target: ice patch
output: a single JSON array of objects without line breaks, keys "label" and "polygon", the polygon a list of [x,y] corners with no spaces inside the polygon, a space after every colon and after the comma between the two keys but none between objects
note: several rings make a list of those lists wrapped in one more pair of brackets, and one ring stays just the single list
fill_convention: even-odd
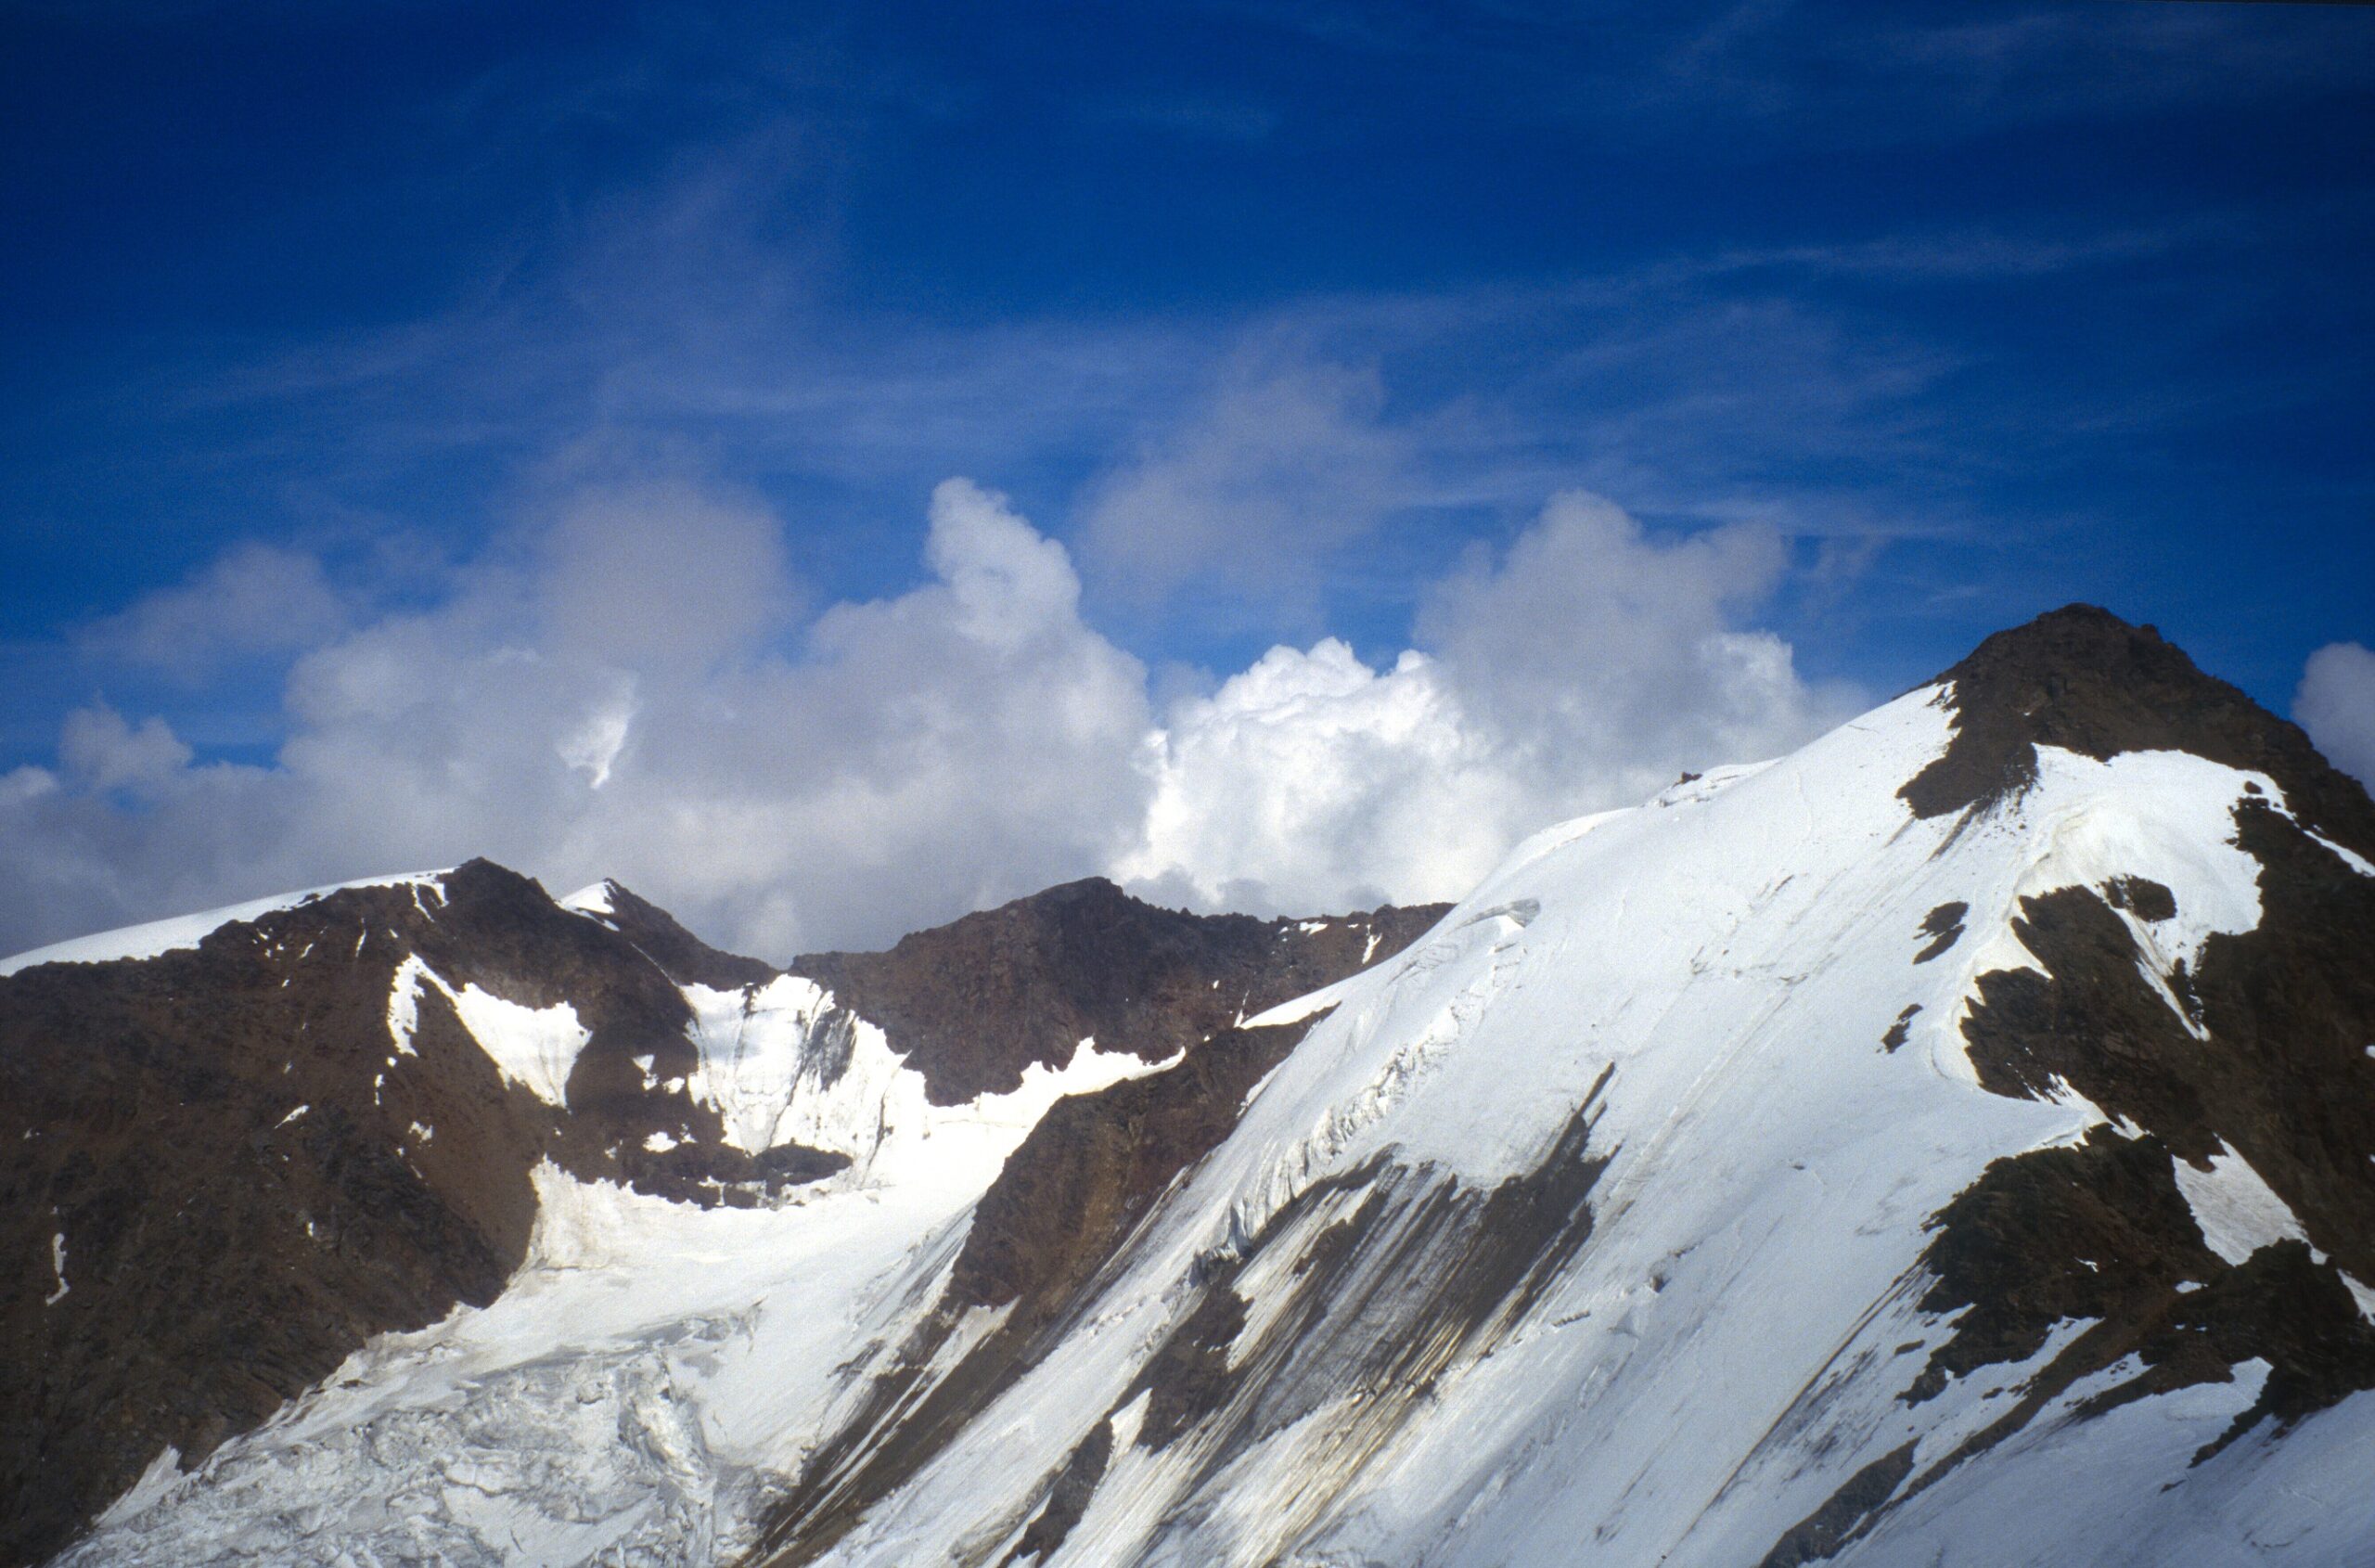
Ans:
[{"label": "ice patch", "polygon": [[251,921],[270,913],[300,906],[345,889],[434,883],[447,872],[435,869],[334,884],[83,936],[26,951],[0,960],[0,979],[41,964],[153,958],[172,951],[196,949],[204,937],[228,924]]},{"label": "ice patch", "polygon": [[156,1455],[138,1480],[95,1521],[95,1528],[107,1529],[146,1510],[165,1497],[182,1478],[179,1448],[169,1444]]},{"label": "ice patch", "polygon": [[434,978],[417,957],[407,956],[398,968],[392,980],[388,1015],[389,1030],[395,1050],[402,1055],[417,1056],[413,1039],[417,1024],[417,1009],[421,985],[424,980]]},{"label": "ice patch", "polygon": [[570,1003],[561,1002],[541,1009],[512,1003],[469,984],[457,993],[448,992],[464,1024],[507,1080],[521,1085],[554,1108],[566,1108],[566,1085],[578,1057],[590,1037]]},{"label": "ice patch", "polygon": [[62,1231],[53,1236],[52,1254],[56,1289],[43,1300],[45,1306],[52,1306],[66,1298],[70,1291],[65,1270],[66,1261],[66,1241]]},{"label": "ice patch", "polygon": [[569,1002],[544,1009],[533,1009],[505,1000],[470,983],[456,992],[416,957],[407,955],[393,976],[388,1017],[391,1035],[398,1053],[417,1055],[414,1043],[421,987],[432,983],[452,1004],[464,1026],[507,1081],[522,1086],[554,1108],[566,1108],[566,1085],[578,1057],[590,1036]]},{"label": "ice patch", "polygon": [[559,906],[570,911],[592,917],[609,917],[615,914],[614,898],[616,884],[613,880],[606,880],[576,891],[557,901]]},{"label": "ice patch", "polygon": [[2198,967],[2202,945],[2212,934],[2239,934],[2259,925],[2258,862],[2234,843],[2234,812],[2253,782],[2273,795],[2274,780],[2180,752],[2135,752],[2099,762],[2056,748],[2039,746],[2032,835],[2042,839],[2016,889],[2016,899],[2071,886],[2099,887],[2122,876],[2144,876],[2169,887],[2177,913],[2165,922],[2128,921],[2140,947],[2164,972],[2180,959]]},{"label": "ice patch", "polygon": [[2140,974],[2189,1032],[2201,1033],[2169,983],[2179,964],[2196,968],[2209,936],[2250,932],[2259,925],[2258,862],[2234,843],[2233,813],[2253,784],[2272,792],[2270,778],[2177,752],[2134,752],[2098,761],[2051,746],[2039,746],[2037,783],[2006,810],[1965,828],[1968,836],[2017,839],[2018,870],[2009,884],[1956,893],[1971,906],[1969,934],[1948,953],[1957,989],[1932,1057],[1942,1072],[1977,1082],[1963,1045],[1962,1026],[1978,998],[1977,977],[1996,970],[2048,972],[2013,931],[2022,900],[2073,887],[2099,891],[2122,878],[2142,877],[2168,887],[2176,906],[2173,919],[2149,922],[2125,910],[2120,914],[2138,949]]},{"label": "ice patch", "polygon": [[2173,1161],[2176,1181],[2192,1210],[2208,1249],[2230,1265],[2240,1265],[2260,1248],[2283,1240],[2306,1240],[2306,1234],[2294,1213],[2244,1159],[2222,1144],[2220,1153],[2211,1156],[2211,1170],[2203,1173],[2183,1159]]}]

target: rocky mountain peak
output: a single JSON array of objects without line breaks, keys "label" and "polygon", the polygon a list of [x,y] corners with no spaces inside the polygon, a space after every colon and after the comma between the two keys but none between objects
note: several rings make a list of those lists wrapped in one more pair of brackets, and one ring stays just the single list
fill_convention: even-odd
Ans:
[{"label": "rocky mountain peak", "polygon": [[71,945],[88,958],[32,963],[0,983],[0,1241],[23,1266],[0,1283],[0,1564],[44,1559],[169,1446],[189,1466],[324,1377],[367,1339],[493,1302],[525,1261],[547,1178],[711,1208],[758,1208],[849,1166],[853,1150],[811,1147],[811,1124],[784,1125],[780,1100],[843,1091],[858,1030],[879,1026],[943,1105],[1016,1087],[1024,1066],[1068,1067],[1084,1039],[1155,1062],[1226,1027],[1238,1007],[1268,1005],[1392,954],[1440,912],[1387,910],[1346,919],[1268,922],[1156,909],[1101,880],[1070,884],[903,941],[891,954],[828,954],[804,970],[826,989],[703,943],[664,910],[613,880],[557,902],[533,880],[481,857],[443,872],[340,888],[199,929],[166,950],[110,958],[105,937]]},{"label": "rocky mountain peak", "polygon": [[2235,686],[2205,673],[2153,626],[2131,624],[2100,606],[2072,604],[1991,636],[1936,679],[1956,716],[1956,735],[1945,753],[1906,783],[1900,794],[1920,817],[1930,817],[1990,804],[2025,790],[2036,778],[2035,747],[2052,745],[2099,761],[2129,752],[2178,751],[2274,778],[2301,822],[2365,855],[2375,856],[2375,809],[2362,785],[2328,765],[2298,726],[2266,710]]},{"label": "rocky mountain peak", "polygon": [[1392,907],[1323,919],[1264,920],[1238,914],[1200,916],[1140,901],[1103,877],[1060,885],[902,939],[886,953],[816,953],[793,959],[790,971],[812,978],[885,1032],[894,1047],[927,1077],[935,1104],[1012,1091],[1030,1064],[1059,1065],[1087,1037],[1102,1050],[1165,1060],[1271,1006],[1330,983],[1397,950],[1441,917],[1446,906]]},{"label": "rocky mountain peak", "polygon": [[726,953],[702,942],[663,909],[614,880],[607,880],[586,893],[573,896],[567,906],[619,933],[678,984],[701,984],[716,991],[766,983],[779,971],[761,960]]},{"label": "rocky mountain peak", "polygon": [[1751,1565],[2239,1561],[2279,1540],[2302,1568],[2363,1558],[2375,1499],[2357,1481],[2375,1417],[2375,896],[2365,796],[2279,721],[2145,627],[2077,605],[1990,640],[1940,678],[1787,756],[1537,835],[1457,906],[1276,920],[1161,908],[1100,878],[1062,884],[867,953],[816,953],[783,970],[720,952],[615,881],[561,899],[489,862],[70,945],[0,980],[0,1240],[20,1266],[1,1286],[0,1434],[0,1562],[41,1557],[108,1508],[62,1568],[167,1568],[234,1561],[812,1562],[1564,1562]]}]

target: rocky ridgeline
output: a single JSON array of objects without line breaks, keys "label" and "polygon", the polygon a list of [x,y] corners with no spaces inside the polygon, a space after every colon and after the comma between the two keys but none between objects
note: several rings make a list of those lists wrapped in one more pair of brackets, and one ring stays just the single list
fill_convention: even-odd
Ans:
[{"label": "rocky ridgeline", "polygon": [[[129,1485],[167,1445],[187,1467],[327,1376],[365,1340],[494,1301],[523,1260],[537,1210],[533,1173],[546,1160],[571,1175],[700,1205],[766,1204],[847,1164],[846,1155],[790,1143],[738,1149],[701,1095],[687,987],[745,992],[777,979],[774,967],[709,948],[657,906],[612,884],[593,910],[564,908],[530,879],[479,860],[433,878],[345,889],[214,931],[193,947],[139,959],[39,964],[0,980],[0,1229],[17,1266],[0,1286],[0,1562],[40,1562]],[[828,954],[794,964],[881,1028],[942,1104],[1013,1087],[1030,1063],[1062,1066],[1084,1037],[1155,1062],[1200,1046],[1240,1014],[1342,977],[1397,950],[1441,913],[1422,908],[1301,922],[1158,910],[1093,880],[1066,886],[905,939],[889,954]],[[551,1073],[482,1049],[465,1010],[522,1032],[560,1036]]]}]

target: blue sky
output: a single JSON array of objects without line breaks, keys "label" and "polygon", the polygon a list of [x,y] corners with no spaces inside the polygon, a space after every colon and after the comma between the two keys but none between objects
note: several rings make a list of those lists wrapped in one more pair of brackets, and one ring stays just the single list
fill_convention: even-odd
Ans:
[{"label": "blue sky", "polygon": [[[758,519],[772,598],[719,665],[828,663],[841,613],[956,585],[927,556],[933,486],[963,475],[1066,549],[1085,627],[1141,670],[1149,721],[1219,692],[1268,651],[1341,638],[1364,670],[1461,646],[1460,582],[1512,571],[1555,495],[1588,492],[1633,520],[1594,546],[1663,572],[1697,541],[1774,552],[1705,588],[1678,623],[1783,644],[1808,697],[1767,738],[1933,673],[1987,632],[2077,598],[2150,622],[2280,711],[2317,649],[2375,641],[2375,9],[2274,4],[1361,5],[690,6],[152,3],[0,6],[1,160],[0,482],[10,590],[0,601],[0,770],[81,803],[24,830],[95,848],[49,867],[55,914],[0,915],[0,935],[250,889],[235,844],[175,857],[236,811],[193,803],[337,748],[307,683],[336,651],[476,604],[488,581],[532,578],[570,520],[626,495]],[[952,882],[854,923],[721,902],[719,919],[776,941],[864,933],[1054,873],[1148,859],[1075,845]],[[102,762],[81,714],[104,713],[146,762]],[[1575,762],[1607,793],[1665,753]],[[518,858],[576,866],[550,831],[517,829]],[[326,852],[250,873],[366,874]],[[1181,864],[1171,886],[1214,902],[1226,880]],[[1400,893],[1391,870],[1306,890]],[[2344,714],[2375,690],[2341,678],[2323,701]],[[657,689],[630,654],[594,661]]]}]

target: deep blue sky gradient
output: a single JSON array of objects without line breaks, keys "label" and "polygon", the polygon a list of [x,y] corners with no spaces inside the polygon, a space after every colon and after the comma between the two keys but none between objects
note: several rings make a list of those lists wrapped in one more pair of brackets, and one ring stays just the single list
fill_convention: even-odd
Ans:
[{"label": "deep blue sky gradient", "polygon": [[1373,660],[1404,646],[1419,585],[1518,530],[1559,487],[1595,488],[1666,531],[1759,516],[1789,533],[1801,569],[1761,619],[1795,643],[1803,670],[1893,691],[1933,672],[1986,632],[2074,598],[2151,621],[2279,710],[2313,648],[2375,632],[2375,8],[2272,4],[1387,5],[693,6],[153,4],[0,6],[0,499],[7,589],[0,598],[0,767],[51,760],[62,714],[101,694],[129,714],[163,713],[204,755],[264,760],[280,734],[276,656],[194,675],[113,662],[84,629],[248,539],[314,552],[358,607],[427,598],[573,481],[663,470],[761,494],[790,521],[794,562],[818,602],[895,592],[916,579],[928,489],[952,472],[1006,490],[1042,528],[1073,540],[1103,488],[1233,387],[1312,380],[1391,469],[1300,575],[1223,559],[1155,589],[1085,555],[1091,620],[1149,662],[1226,674],[1274,642],[1340,633]]}]

